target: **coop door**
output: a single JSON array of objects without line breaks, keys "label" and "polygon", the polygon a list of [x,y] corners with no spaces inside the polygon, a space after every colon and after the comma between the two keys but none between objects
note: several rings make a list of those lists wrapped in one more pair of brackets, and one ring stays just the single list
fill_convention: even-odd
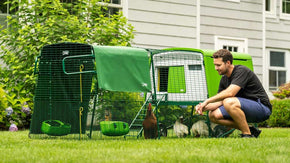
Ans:
[{"label": "coop door", "polygon": [[158,79],[159,77],[158,87],[160,92],[177,93],[185,93],[186,91],[186,85],[185,80],[184,67],[182,66],[175,66],[173,67],[169,67],[159,68],[159,72]]}]

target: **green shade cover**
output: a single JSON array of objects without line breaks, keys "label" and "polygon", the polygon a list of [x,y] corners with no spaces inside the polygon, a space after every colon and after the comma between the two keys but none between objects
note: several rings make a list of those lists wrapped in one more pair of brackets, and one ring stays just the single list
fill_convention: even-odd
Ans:
[{"label": "green shade cover", "polygon": [[185,79],[184,68],[183,66],[176,66],[174,67],[169,67],[168,82],[168,93],[185,93],[186,91]]},{"label": "green shade cover", "polygon": [[94,50],[97,70],[98,85],[101,89],[113,91],[136,92],[151,92],[150,72],[149,61],[149,57],[148,52],[144,49],[128,47],[104,46],[94,46]]}]

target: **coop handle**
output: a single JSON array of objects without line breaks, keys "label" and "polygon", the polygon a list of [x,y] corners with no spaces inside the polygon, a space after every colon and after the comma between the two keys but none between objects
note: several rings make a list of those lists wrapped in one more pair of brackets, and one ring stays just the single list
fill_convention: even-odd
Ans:
[{"label": "coop handle", "polygon": [[71,72],[67,72],[65,68],[65,60],[75,58],[91,57],[94,58],[94,55],[88,54],[90,55],[84,55],[68,56],[63,58],[62,63],[63,72],[68,75],[76,74],[89,73],[96,73],[96,71],[94,70],[83,71]]}]

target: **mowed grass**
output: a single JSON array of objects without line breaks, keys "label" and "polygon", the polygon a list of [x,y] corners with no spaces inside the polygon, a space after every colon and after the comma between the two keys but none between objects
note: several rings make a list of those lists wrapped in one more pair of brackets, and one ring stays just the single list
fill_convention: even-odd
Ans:
[{"label": "mowed grass", "polygon": [[0,162],[89,162],[164,162],[241,162],[245,163],[252,162],[265,162],[290,163],[290,128],[262,128],[262,135],[257,139],[244,139],[236,137],[224,138],[175,138],[165,138],[163,137],[159,140],[129,139],[118,138],[114,139],[83,140],[73,139],[32,139],[28,138],[28,131],[8,132],[0,132]]}]

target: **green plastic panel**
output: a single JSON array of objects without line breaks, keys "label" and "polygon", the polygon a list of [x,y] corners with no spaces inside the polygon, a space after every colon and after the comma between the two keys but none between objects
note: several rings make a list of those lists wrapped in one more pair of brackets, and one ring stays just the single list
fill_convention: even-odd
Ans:
[{"label": "green plastic panel", "polygon": [[[204,61],[206,76],[207,81],[208,93],[209,97],[216,95],[218,91],[219,84],[221,77],[215,69],[215,67],[213,63],[213,59],[212,56],[215,51],[209,50],[204,50],[203,53],[204,57]],[[252,60],[251,56],[248,54],[232,52],[233,58],[234,58],[233,63],[235,65],[243,65],[249,68],[253,71],[253,67]]]},{"label": "green plastic panel", "polygon": [[128,47],[108,46],[94,46],[94,49],[96,61],[99,88],[106,90],[114,91],[135,92],[151,92],[150,73],[149,56],[147,51],[145,49]]},{"label": "green plastic panel", "polygon": [[119,121],[104,121],[100,122],[100,124],[101,131],[104,135],[111,136],[118,136],[127,135],[125,134],[129,133],[129,127],[128,123]]},{"label": "green plastic panel", "polygon": [[173,67],[169,67],[168,80],[168,93],[185,93],[186,91],[186,85],[185,80],[184,67],[182,66],[177,66]]}]

